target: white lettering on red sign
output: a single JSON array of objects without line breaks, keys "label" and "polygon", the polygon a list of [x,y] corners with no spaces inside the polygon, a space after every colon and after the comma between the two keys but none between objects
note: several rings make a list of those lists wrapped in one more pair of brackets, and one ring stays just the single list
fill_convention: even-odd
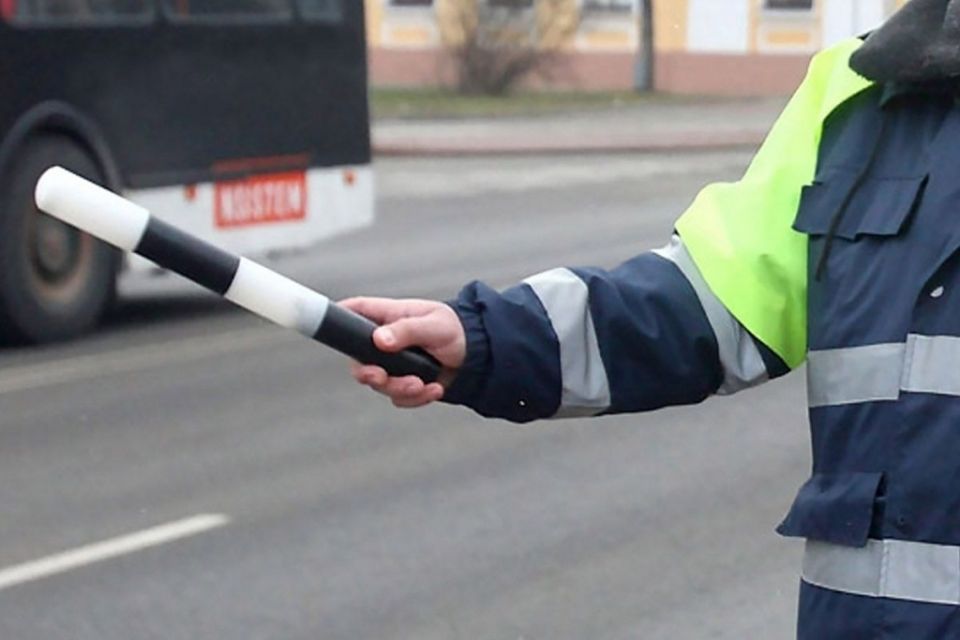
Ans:
[{"label": "white lettering on red sign", "polygon": [[215,223],[217,227],[224,228],[295,221],[306,219],[307,203],[306,177],[304,172],[289,173],[254,176],[241,180],[215,183]]}]

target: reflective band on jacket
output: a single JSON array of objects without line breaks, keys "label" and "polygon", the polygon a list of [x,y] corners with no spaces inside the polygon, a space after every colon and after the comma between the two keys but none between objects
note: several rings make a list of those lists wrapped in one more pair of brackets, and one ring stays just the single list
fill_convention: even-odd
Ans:
[{"label": "reflective band on jacket", "polygon": [[905,343],[889,343],[839,349],[812,351],[808,354],[808,400],[811,407],[840,405],[874,401],[897,400],[902,391],[960,396],[960,338],[953,336],[931,336],[909,335]]},{"label": "reflective band on jacket", "polygon": [[960,605],[960,547],[896,540],[869,540],[864,548],[849,547],[807,540],[803,564],[803,580],[812,585],[841,592],[870,597],[880,597],[939,604]]},{"label": "reflective band on jacket", "polygon": [[530,277],[523,282],[531,287],[544,307],[559,342],[562,382],[561,406],[555,418],[594,416],[610,407],[611,394],[589,306],[589,292],[587,286],[578,276],[568,269],[559,268]]},{"label": "reflective band on jacket", "polygon": [[905,345],[896,343],[809,352],[807,360],[808,398],[810,407],[837,405],[884,400],[896,400],[899,396],[905,349]]},{"label": "reflective band on jacket", "polygon": [[719,357],[724,373],[724,380],[717,393],[721,395],[728,395],[761,384],[769,379],[765,365],[753,339],[712,292],[679,237],[675,235],[669,245],[653,252],[675,264],[694,289],[716,338],[718,346]]},{"label": "reflective band on jacket", "polygon": [[960,337],[950,336],[926,336],[912,335],[908,337],[901,388],[905,391],[949,395],[960,395]]}]

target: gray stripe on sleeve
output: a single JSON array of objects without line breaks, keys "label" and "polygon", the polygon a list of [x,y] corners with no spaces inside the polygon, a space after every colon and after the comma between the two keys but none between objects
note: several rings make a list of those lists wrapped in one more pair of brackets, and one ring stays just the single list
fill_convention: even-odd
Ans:
[{"label": "gray stripe on sleeve", "polygon": [[559,343],[562,378],[561,406],[554,418],[566,418],[598,415],[609,407],[611,401],[609,385],[589,307],[589,291],[586,283],[570,270],[562,268],[545,272],[526,279],[524,283],[531,287],[546,311]]},{"label": "gray stripe on sleeve", "polygon": [[760,353],[752,337],[712,292],[694,262],[679,236],[674,235],[668,246],[653,252],[677,266],[694,289],[717,340],[720,361],[724,371],[724,380],[717,393],[721,395],[728,395],[767,382],[769,376]]}]

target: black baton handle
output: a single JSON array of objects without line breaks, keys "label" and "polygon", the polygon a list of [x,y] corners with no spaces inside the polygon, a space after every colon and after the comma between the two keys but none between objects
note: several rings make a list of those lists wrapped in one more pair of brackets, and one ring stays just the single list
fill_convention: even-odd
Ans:
[{"label": "black baton handle", "polygon": [[417,376],[426,383],[437,382],[442,368],[438,361],[421,349],[415,348],[393,353],[383,352],[374,345],[373,332],[379,327],[368,319],[331,302],[322,323],[313,338],[362,363],[382,366],[390,376]]}]

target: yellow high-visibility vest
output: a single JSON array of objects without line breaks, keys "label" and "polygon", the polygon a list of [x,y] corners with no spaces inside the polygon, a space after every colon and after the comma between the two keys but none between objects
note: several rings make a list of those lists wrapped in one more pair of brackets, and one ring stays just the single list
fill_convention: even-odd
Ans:
[{"label": "yellow high-visibility vest", "polygon": [[779,118],[742,179],[735,183],[717,183],[704,188],[675,226],[712,291],[745,328],[780,356],[793,369],[804,361],[807,347],[807,237],[792,229],[803,186],[810,184],[814,178],[824,121],[837,107],[873,84],[849,68],[849,58],[863,43],[854,37],[819,53],[811,62],[807,76]]}]

